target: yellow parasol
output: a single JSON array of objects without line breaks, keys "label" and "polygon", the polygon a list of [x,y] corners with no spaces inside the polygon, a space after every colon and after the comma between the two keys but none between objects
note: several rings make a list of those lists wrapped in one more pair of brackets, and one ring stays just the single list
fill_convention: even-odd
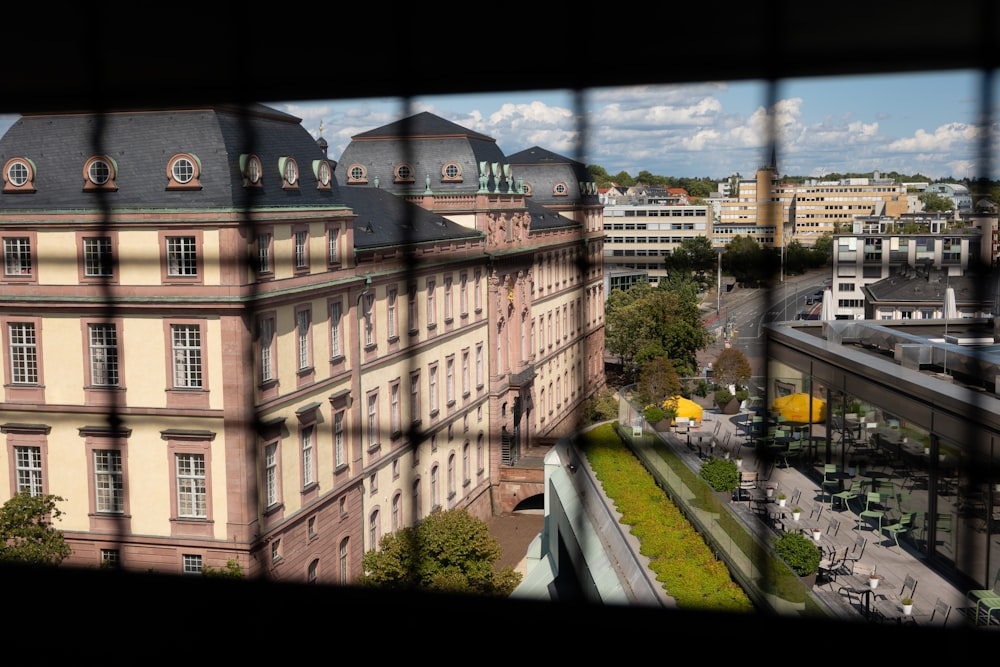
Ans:
[{"label": "yellow parasol", "polygon": [[674,396],[664,401],[664,407],[674,409],[676,413],[676,417],[686,418],[697,421],[702,421],[703,408],[695,402],[682,396]]},{"label": "yellow parasol", "polygon": [[[799,392],[776,398],[772,404],[772,409],[784,417],[787,422],[812,423],[824,421],[826,414],[826,403],[823,399],[811,396],[807,393]],[[810,412],[810,399],[812,404],[811,419],[809,416]]]}]

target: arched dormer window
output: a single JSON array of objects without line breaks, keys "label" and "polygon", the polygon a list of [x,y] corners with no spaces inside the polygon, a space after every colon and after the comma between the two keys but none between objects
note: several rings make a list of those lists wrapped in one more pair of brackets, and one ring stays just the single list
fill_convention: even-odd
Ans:
[{"label": "arched dormer window", "polygon": [[557,182],[553,187],[553,196],[567,196],[568,192],[568,188],[566,184],[562,182]]},{"label": "arched dormer window", "polygon": [[448,162],[443,165],[441,172],[443,182],[463,182],[461,166],[456,162]]},{"label": "arched dormer window", "polygon": [[167,190],[200,190],[202,186],[199,181],[200,173],[200,162],[197,157],[192,154],[177,154],[168,161],[167,170]]},{"label": "arched dormer window", "polygon": [[410,183],[414,182],[414,173],[412,167],[407,163],[400,163],[394,167],[394,181],[398,183]]},{"label": "arched dormer window", "polygon": [[348,168],[347,173],[348,177],[347,182],[349,184],[364,184],[368,182],[367,171],[365,167],[359,164],[353,164]]},{"label": "arched dormer window", "polygon": [[3,193],[31,193],[35,192],[34,183],[34,178],[36,174],[34,164],[30,159],[18,157],[15,157],[8,160],[5,164],[3,170]]},{"label": "arched dormer window", "polygon": [[297,163],[293,158],[287,157],[283,157],[279,159],[279,169],[282,180],[282,188],[287,190],[290,189],[298,189],[299,172]]},{"label": "arched dormer window", "polygon": [[317,189],[322,190],[330,190],[332,179],[332,169],[328,160],[315,160],[313,164],[314,175],[317,180]]},{"label": "arched dormer window", "polygon": [[115,181],[117,174],[116,164],[113,159],[105,155],[90,157],[85,163],[83,168],[84,184],[84,191],[92,191],[101,190],[116,191],[117,187]]},{"label": "arched dormer window", "polygon": [[260,188],[262,185],[262,167],[260,158],[256,155],[250,154],[244,154],[240,156],[240,167],[243,180],[243,188]]}]

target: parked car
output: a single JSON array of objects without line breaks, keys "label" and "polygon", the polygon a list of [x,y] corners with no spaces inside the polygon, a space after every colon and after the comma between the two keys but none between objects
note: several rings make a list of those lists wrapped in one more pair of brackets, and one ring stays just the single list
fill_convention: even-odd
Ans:
[{"label": "parked car", "polygon": [[806,297],[806,305],[812,305],[822,301],[824,290],[818,290],[810,295]]}]

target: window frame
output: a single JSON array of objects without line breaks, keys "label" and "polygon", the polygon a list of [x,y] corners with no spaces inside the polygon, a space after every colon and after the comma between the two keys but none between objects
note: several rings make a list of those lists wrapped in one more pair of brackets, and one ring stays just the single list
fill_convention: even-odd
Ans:
[{"label": "window frame", "polygon": [[[25,193],[32,193],[36,191],[34,184],[36,173],[35,166],[32,159],[16,156],[7,160],[4,164],[2,174],[4,194]],[[20,183],[15,183],[16,179],[12,175],[12,171],[16,168],[24,169],[24,181]]]},{"label": "window frame", "polygon": [[[184,234],[179,234],[173,231],[162,231],[158,233],[160,247],[161,269],[161,280],[164,285],[177,284],[202,284],[204,271],[203,244],[203,232],[199,230],[187,230]],[[172,244],[182,239],[191,239],[191,251],[183,250],[187,254],[193,254],[193,258],[186,256],[179,256],[177,250],[171,248]],[[193,270],[193,273],[172,273],[171,265],[181,263],[189,270]]]},{"label": "window frame", "polygon": [[[201,163],[197,156],[192,153],[181,153],[173,155],[168,161],[166,168],[167,181],[166,190],[202,190],[202,184],[200,183],[201,167]],[[178,167],[183,163],[190,165],[190,175],[186,180],[179,175]]]},{"label": "window frame", "polygon": [[[160,436],[167,441],[166,454],[170,480],[170,521],[172,537],[213,537],[214,512],[213,507],[212,462],[212,442],[215,436],[212,432],[166,431]],[[202,464],[203,473],[192,478],[203,480],[203,487],[200,492],[204,497],[204,515],[191,514],[182,516],[180,512],[182,488],[178,463],[182,457],[190,457],[193,462],[199,457]],[[192,505],[197,507],[196,498],[192,498]],[[195,484],[195,493],[199,492]]]},{"label": "window frame", "polygon": [[[167,374],[167,408],[207,408],[210,388],[209,377],[209,366],[206,360],[210,359],[211,352],[207,335],[207,323],[202,320],[180,319],[163,320],[165,367]],[[175,348],[175,332],[182,328],[196,330],[198,335],[198,349],[197,370],[200,384],[176,385],[177,375],[177,352],[195,348],[187,346]]]},{"label": "window frame", "polygon": [[[78,278],[81,284],[118,284],[119,280],[118,251],[118,236],[116,231],[108,232],[77,232],[76,236],[77,250],[79,259],[78,272]],[[92,273],[88,271],[90,266],[97,266],[108,273]],[[105,243],[107,247],[94,249],[90,247],[94,242]]]},{"label": "window frame", "polygon": [[[2,277],[3,282],[12,284],[23,283],[37,283],[38,278],[37,235],[34,231],[20,231],[7,234],[0,238],[2,242],[4,258],[4,269]],[[13,246],[17,241],[17,247]]]}]

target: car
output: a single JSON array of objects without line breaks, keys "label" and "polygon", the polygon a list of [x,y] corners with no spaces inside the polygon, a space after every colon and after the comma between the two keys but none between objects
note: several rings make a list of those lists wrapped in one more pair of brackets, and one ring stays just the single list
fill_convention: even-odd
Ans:
[{"label": "car", "polygon": [[816,303],[821,302],[823,297],[824,291],[822,290],[818,290],[810,295],[806,297],[806,305],[812,305]]}]

